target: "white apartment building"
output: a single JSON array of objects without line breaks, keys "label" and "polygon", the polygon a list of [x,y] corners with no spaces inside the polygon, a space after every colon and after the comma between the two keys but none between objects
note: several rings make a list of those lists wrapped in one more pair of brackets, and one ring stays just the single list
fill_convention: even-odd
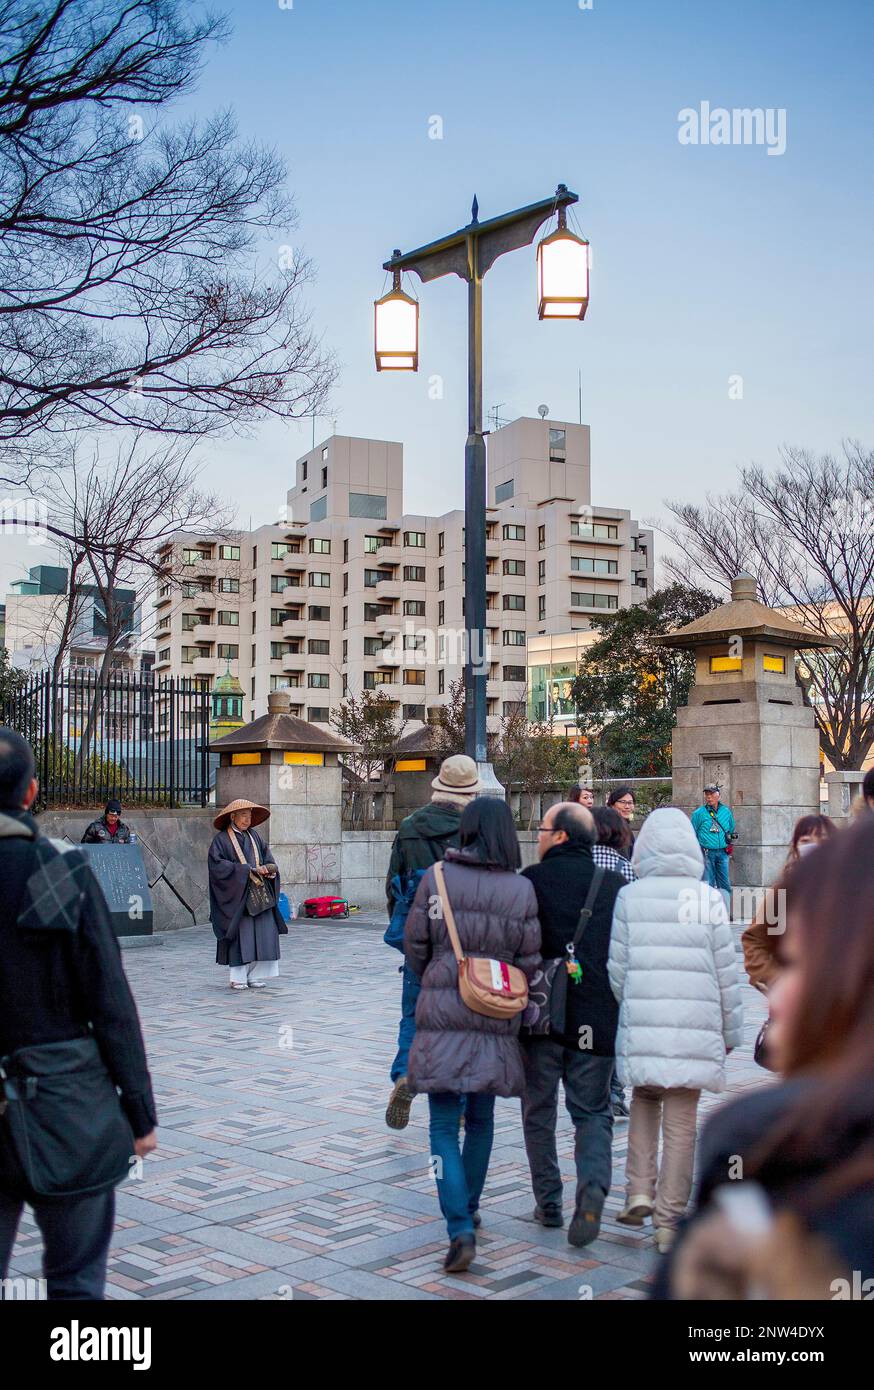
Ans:
[{"label": "white apartment building", "polygon": [[[324,725],[343,696],[377,688],[395,702],[409,729],[425,719],[427,708],[443,701],[464,667],[464,516],[460,508],[437,517],[403,513],[403,450],[401,444],[334,435],[297,461],[295,480],[287,495],[287,522],[232,536],[178,535],[164,552],[173,575],[157,597],[156,675],[196,676],[211,683],[228,665],[244,686],[246,719],[265,714],[270,689],[292,689],[292,713]],[[488,438],[488,503],[486,527],[489,727],[494,729],[511,705],[526,700],[528,643],[532,637],[585,631],[600,612],[643,601],[653,587],[653,536],[623,510],[591,502],[589,427],[523,417]]]}]

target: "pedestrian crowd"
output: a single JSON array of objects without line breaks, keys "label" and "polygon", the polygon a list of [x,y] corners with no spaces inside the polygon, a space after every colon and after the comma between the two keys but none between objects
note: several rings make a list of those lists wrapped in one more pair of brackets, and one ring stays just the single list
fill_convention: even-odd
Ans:
[{"label": "pedestrian crowd", "polygon": [[[453,755],[438,770],[430,802],[402,821],[390,856],[386,942],[401,951],[401,1017],[385,1123],[403,1130],[417,1095],[428,1096],[431,1166],[448,1235],[447,1272],[467,1271],[474,1260],[493,1142],[496,1098],[517,1098],[534,1199],[533,1219],[545,1227],[563,1227],[566,1207],[555,1138],[560,1094],[573,1123],[576,1178],[567,1241],[580,1249],[597,1240],[611,1183],[613,1123],[629,1117],[626,1193],[617,1221],[638,1228],[651,1221],[660,1253],[654,1295],[668,1299],[870,1297],[874,1286],[874,773],[867,774],[855,823],[840,832],[826,816],[805,816],[796,824],[784,869],[742,937],[746,973],[768,999],[768,1018],[756,1044],[756,1057],[773,1081],[715,1110],[697,1135],[700,1094],[726,1089],[726,1055],[743,1044],[741,977],[726,895],[735,821],[712,783],[691,819],[675,807],[656,809],[634,833],[634,790],[618,786],[600,808],[587,793],[548,808],[537,830],[537,862],[523,869],[519,841],[507,803],[485,795],[473,760]],[[14,730],[0,727],[0,1297],[24,1204],[31,1206],[44,1243],[43,1266],[49,1299],[102,1299],[117,1185],[155,1146],[157,1117],[140,1025],[105,902],[83,849],[42,836],[32,811],[38,791],[32,749]],[[218,812],[208,861],[216,957],[234,990],[261,989],[278,974],[283,919],[278,865],[256,829],[270,811],[243,798]],[[111,802],[83,836],[88,845],[132,844],[119,802]]]},{"label": "pedestrian crowd", "polygon": [[726,1056],[743,1045],[742,973],[731,925],[729,860],[737,834],[734,817],[711,782],[692,817],[670,806],[651,811],[635,836],[633,788],[616,787],[601,808],[587,789],[546,811],[538,828],[537,863],[521,870],[520,845],[507,804],[483,795],[473,760],[459,755],[446,760],[433,784],[434,801],[406,818],[397,834],[387,886],[390,926],[385,940],[404,952],[402,1018],[386,1123],[404,1129],[416,1095],[428,1096],[432,1171],[450,1242],[443,1268],[461,1273],[473,1263],[492,1146],[496,1097],[517,1098],[534,1199],[533,1219],[548,1228],[565,1225],[563,1183],[555,1143],[560,1091],[573,1124],[576,1178],[567,1241],[582,1248],[597,1240],[611,1183],[613,1123],[629,1115],[625,1202],[616,1220],[637,1229],[650,1220],[662,1260],[654,1290],[658,1298],[840,1297],[842,1288],[874,1287],[874,815],[874,776],[867,774],[857,822],[839,833],[827,816],[804,816],[796,824],[785,868],[742,937],[743,958],[750,981],[768,995],[769,1017],[756,1046],[756,1060],[779,1079],[713,1112],[698,1136],[700,1094],[726,1090]]}]

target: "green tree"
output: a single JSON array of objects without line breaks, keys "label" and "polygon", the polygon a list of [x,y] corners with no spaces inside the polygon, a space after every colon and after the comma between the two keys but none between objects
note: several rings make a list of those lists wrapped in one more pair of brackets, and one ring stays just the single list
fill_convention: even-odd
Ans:
[{"label": "green tree", "polygon": [[703,616],[718,604],[718,598],[703,590],[677,582],[654,592],[646,601],[598,619],[599,640],[586,650],[583,668],[572,684],[578,726],[589,738],[588,759],[595,777],[670,776],[672,732],[677,708],[686,702],[694,677],[694,658],[691,653],[658,647],[653,639]]},{"label": "green tree", "polygon": [[26,678],[23,672],[18,670],[11,665],[9,653],[5,646],[0,646],[0,712],[2,712],[8,700],[12,699],[26,685]]}]

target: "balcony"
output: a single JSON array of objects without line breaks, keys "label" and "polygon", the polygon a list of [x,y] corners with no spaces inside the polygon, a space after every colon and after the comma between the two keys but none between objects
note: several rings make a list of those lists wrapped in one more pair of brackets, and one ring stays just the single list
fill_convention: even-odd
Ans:
[{"label": "balcony", "polygon": [[282,603],[285,608],[302,608],[306,600],[306,594],[299,586],[287,586],[282,592]]},{"label": "balcony", "polygon": [[286,653],[281,659],[282,668],[283,672],[288,673],[301,672],[305,670],[305,663],[306,659],[302,653]]},{"label": "balcony", "polygon": [[284,559],[284,569],[287,574],[298,573],[302,573],[306,571],[307,567],[307,557],[302,554],[288,554]]},{"label": "balcony", "polygon": [[399,682],[393,680],[388,682],[377,683],[373,688],[371,693],[381,693],[384,697],[389,699],[396,703],[400,702],[402,688]]},{"label": "balcony", "polygon": [[172,602],[173,595],[172,591],[165,594],[160,594],[153,599],[152,606],[156,608],[164,606]]},{"label": "balcony", "polygon": [[598,537],[583,535],[579,536],[572,534],[569,537],[571,544],[589,544],[609,546],[619,548],[624,547],[625,543],[620,535],[614,538]]},{"label": "balcony", "polygon": [[161,670],[168,670],[172,664],[169,658],[164,659],[156,658],[153,669],[156,671]]},{"label": "balcony", "polygon": [[192,674],[196,677],[209,677],[217,675],[220,669],[223,671],[227,663],[222,663],[216,657],[202,656],[195,657],[191,664]]},{"label": "balcony", "polygon": [[403,622],[402,618],[395,612],[379,615],[376,619],[374,624],[376,632],[381,634],[388,633],[394,634],[402,630]]},{"label": "balcony", "polygon": [[202,591],[187,600],[193,603],[195,610],[199,612],[208,612],[214,610],[217,605],[217,601],[216,597],[212,592]]},{"label": "balcony", "polygon": [[386,564],[400,564],[404,552],[399,544],[383,544],[374,552],[368,552],[365,556],[366,564],[374,563],[379,566]]},{"label": "balcony", "polygon": [[601,582],[617,583],[628,582],[628,575],[621,570],[614,574],[592,573],[574,569],[569,569],[567,576],[574,584],[589,583],[594,581]]},{"label": "balcony", "polygon": [[[210,623],[202,622],[195,625],[190,632],[190,637],[195,644],[213,642],[221,639],[222,635],[227,636],[231,628],[219,627]],[[238,633],[238,627],[232,630]]]},{"label": "balcony", "polygon": [[284,639],[289,640],[305,637],[307,630],[307,621],[302,617],[298,617],[286,618],[282,624],[282,635]]},{"label": "balcony", "polygon": [[380,601],[396,601],[400,599],[401,591],[401,582],[392,575],[387,575],[378,579],[376,587],[377,597]]}]

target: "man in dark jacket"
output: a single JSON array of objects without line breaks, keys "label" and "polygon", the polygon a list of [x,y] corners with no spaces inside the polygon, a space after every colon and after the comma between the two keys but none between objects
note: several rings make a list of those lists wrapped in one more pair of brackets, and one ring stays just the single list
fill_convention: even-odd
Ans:
[{"label": "man in dark jacket", "polygon": [[[412,875],[418,878],[434,863],[443,858],[447,848],[458,846],[459,825],[464,807],[482,790],[475,762],[465,755],[453,755],[442,762],[437,778],[432,780],[432,801],[402,820],[393,844],[386,881],[387,908],[390,921],[394,912],[398,885],[413,887]],[[398,969],[403,976],[402,993],[402,1013],[398,1035],[398,1050],[391,1068],[392,1089],[385,1115],[386,1124],[393,1129],[404,1129],[408,1123],[413,1096],[406,1084],[409,1052],[415,1032],[415,1012],[420,989],[420,979],[406,963]]]},{"label": "man in dark jacket", "polygon": [[[155,1148],[155,1108],[138,1017],[122,966],[120,952],[99,887],[80,850],[57,851],[60,869],[51,873],[54,896],[40,901],[42,923],[19,924],[30,878],[38,870],[36,820],[28,813],[37,792],[32,751],[23,738],[11,729],[0,727],[0,1059],[29,1046],[94,1037],[132,1130],[136,1155],[142,1157]],[[107,1255],[114,1222],[114,1192],[33,1202],[23,1187],[20,1170],[5,1123],[0,1114],[0,1280],[5,1277],[25,1199],[31,1204],[45,1245],[43,1265],[49,1299],[100,1300],[103,1296]]]},{"label": "man in dark jacket", "polygon": [[[611,1185],[613,1116],[610,1089],[614,1065],[618,1006],[610,987],[607,966],[614,902],[625,881],[613,871],[606,870],[593,904],[592,913],[575,953],[582,973],[578,983],[568,979],[564,1031],[529,1037],[525,1043],[526,1093],[522,1105],[525,1140],[536,1202],[535,1217],[543,1226],[562,1226],[562,1181],[556,1153],[556,1126],[559,1082],[564,1084],[565,1103],[575,1126],[576,1202],[567,1240],[575,1246],[588,1245],[599,1233],[601,1212]],[[591,812],[578,804],[560,803],[545,812],[538,836],[539,863],[523,871],[534,885],[542,934],[542,960],[568,959],[567,944],[573,940],[595,871],[592,849],[598,835]]]},{"label": "man in dark jacket", "polygon": [[116,799],[110,799],[106,804],[103,816],[93,821],[88,825],[82,838],[82,843],[104,843],[127,844],[131,842],[131,830],[121,819],[121,803]]}]

